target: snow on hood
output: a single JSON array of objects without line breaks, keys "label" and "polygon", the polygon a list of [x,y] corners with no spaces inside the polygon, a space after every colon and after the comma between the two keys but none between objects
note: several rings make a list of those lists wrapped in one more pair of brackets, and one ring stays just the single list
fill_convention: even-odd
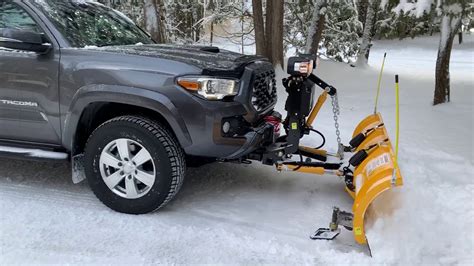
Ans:
[{"label": "snow on hood", "polygon": [[120,53],[130,55],[134,55],[166,59],[190,64],[209,72],[222,71],[232,71],[241,74],[246,64],[257,61],[268,61],[264,57],[244,55],[226,50],[221,50],[216,47],[202,46],[178,45],[148,44],[150,45],[130,45],[118,46],[96,47],[86,47],[83,49],[90,49],[108,52]]}]

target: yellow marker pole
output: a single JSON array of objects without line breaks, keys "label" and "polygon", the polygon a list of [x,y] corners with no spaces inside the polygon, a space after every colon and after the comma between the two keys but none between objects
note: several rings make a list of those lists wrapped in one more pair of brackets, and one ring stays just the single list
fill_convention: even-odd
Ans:
[{"label": "yellow marker pole", "polygon": [[399,76],[397,75],[395,75],[395,80],[396,98],[396,144],[395,151],[396,167],[398,167],[397,163],[398,159],[399,143],[399,108],[400,110],[399,101]]},{"label": "yellow marker pole", "polygon": [[378,79],[377,91],[376,95],[374,111],[374,114],[378,113],[377,112],[378,101],[380,92],[382,76],[383,76],[384,66],[386,58],[387,53],[384,53],[383,61],[382,64]]},{"label": "yellow marker pole", "polygon": [[394,161],[394,165],[391,182],[392,186],[396,186],[397,182],[398,161],[399,140],[399,76],[395,74],[395,80],[396,100],[396,137],[395,148]]}]

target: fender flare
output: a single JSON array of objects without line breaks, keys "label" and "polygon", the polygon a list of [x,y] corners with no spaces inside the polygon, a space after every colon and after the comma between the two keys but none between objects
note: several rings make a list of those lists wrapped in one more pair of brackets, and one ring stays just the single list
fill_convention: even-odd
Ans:
[{"label": "fender flare", "polygon": [[191,138],[184,121],[181,117],[176,107],[168,97],[158,92],[146,89],[114,85],[91,84],[80,88],[74,95],[65,118],[63,126],[62,137],[63,146],[72,152],[75,136],[83,111],[91,104],[100,102],[111,103],[126,104],[149,109],[158,113],[167,121],[177,138],[181,146],[184,148],[192,144]]}]

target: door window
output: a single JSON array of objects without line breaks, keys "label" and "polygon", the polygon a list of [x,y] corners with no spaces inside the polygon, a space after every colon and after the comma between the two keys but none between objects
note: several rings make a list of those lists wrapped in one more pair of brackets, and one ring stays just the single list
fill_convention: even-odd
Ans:
[{"label": "door window", "polygon": [[14,3],[10,3],[1,1],[0,4],[0,29],[3,28],[19,30],[40,33],[44,33],[37,24],[25,10],[21,7]]}]

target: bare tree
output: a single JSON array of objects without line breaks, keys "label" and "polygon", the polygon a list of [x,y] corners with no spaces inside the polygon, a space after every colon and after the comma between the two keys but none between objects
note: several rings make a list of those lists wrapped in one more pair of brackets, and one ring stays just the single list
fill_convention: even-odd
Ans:
[{"label": "bare tree", "polygon": [[253,10],[253,15],[255,32],[256,52],[257,55],[261,55],[265,56],[266,54],[266,50],[265,46],[266,42],[265,37],[265,28],[263,16],[262,1],[260,0],[252,0]]},{"label": "bare tree", "polygon": [[284,3],[284,0],[271,0],[266,1],[266,6],[265,23],[263,23],[263,19],[262,0],[252,0],[254,14],[253,14],[255,29],[255,34],[257,49],[257,53],[266,57],[275,65],[279,64],[283,66],[284,57],[283,36]]},{"label": "bare tree", "polygon": [[270,59],[271,62],[273,62],[272,55],[272,42],[273,44],[272,35],[272,29],[274,18],[274,10],[273,5],[274,5],[272,0],[267,0],[266,3],[265,27],[265,47],[266,49],[265,56]]},{"label": "bare tree", "polygon": [[284,59],[283,31],[284,7],[284,0],[266,1],[268,2],[273,2],[272,6],[273,12],[273,21],[271,27],[271,38],[269,38],[271,41],[268,47],[271,51],[271,58],[274,65],[279,65],[283,67]]}]

